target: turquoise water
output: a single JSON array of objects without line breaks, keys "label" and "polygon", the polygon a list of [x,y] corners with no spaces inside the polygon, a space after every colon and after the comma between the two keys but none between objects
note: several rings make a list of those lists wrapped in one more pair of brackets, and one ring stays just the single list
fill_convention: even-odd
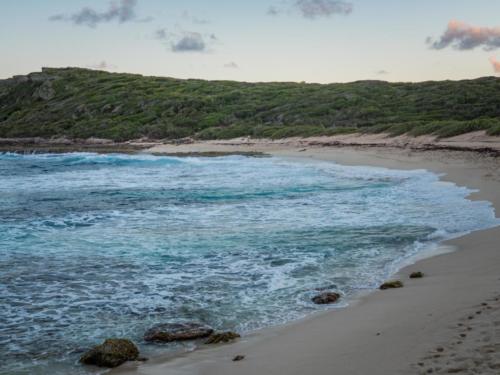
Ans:
[{"label": "turquoise water", "polygon": [[405,259],[443,240],[469,231],[498,225],[490,203],[466,200],[470,190],[439,181],[437,175],[424,171],[401,171],[364,167],[347,167],[324,162],[300,162],[276,158],[253,158],[238,156],[211,158],[183,158],[136,155],[76,153],[23,155],[3,153],[0,160],[0,374],[76,374],[90,371],[77,365],[78,352],[108,337],[129,337],[136,341],[145,355],[152,355],[172,348],[146,345],[140,340],[144,331],[155,323],[194,320],[208,324],[217,329],[232,329],[243,333],[259,328],[286,322],[325,308],[311,304],[310,299],[319,289],[339,291],[347,297],[357,291],[374,288],[399,267]]}]

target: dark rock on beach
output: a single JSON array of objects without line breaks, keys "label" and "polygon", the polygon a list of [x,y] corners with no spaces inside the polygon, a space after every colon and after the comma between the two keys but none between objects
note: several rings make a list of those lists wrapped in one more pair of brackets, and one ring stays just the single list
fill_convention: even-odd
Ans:
[{"label": "dark rock on beach", "polygon": [[415,272],[412,272],[409,277],[412,279],[417,278],[421,278],[425,275],[421,272],[419,271]]},{"label": "dark rock on beach", "polygon": [[127,339],[106,339],[104,343],[96,346],[82,355],[79,361],[84,364],[112,368],[120,365],[127,361],[137,360],[139,356],[139,351],[133,342]]},{"label": "dark rock on beach", "polygon": [[329,304],[337,302],[340,297],[340,293],[330,292],[324,292],[312,298],[312,302],[316,304]]},{"label": "dark rock on beach", "polygon": [[234,361],[234,362],[243,360],[246,357],[243,355],[235,355],[237,356],[233,357],[232,361]]},{"label": "dark rock on beach", "polygon": [[212,344],[227,343],[236,340],[236,339],[241,337],[238,333],[227,331],[228,332],[223,332],[215,333],[210,336],[205,343],[206,344]]},{"label": "dark rock on beach", "polygon": [[398,288],[402,288],[404,286],[402,282],[398,280],[393,280],[385,282],[380,286],[381,291],[382,290]]},{"label": "dark rock on beach", "polygon": [[144,336],[144,340],[150,342],[166,342],[193,340],[210,336],[213,333],[213,329],[207,326],[197,323],[167,323],[163,324],[160,324],[153,327],[146,332]]}]

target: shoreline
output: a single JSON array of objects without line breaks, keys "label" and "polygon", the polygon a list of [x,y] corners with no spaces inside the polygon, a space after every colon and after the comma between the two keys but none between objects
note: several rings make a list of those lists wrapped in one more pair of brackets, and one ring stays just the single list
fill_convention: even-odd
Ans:
[{"label": "shoreline", "polygon": [[189,138],[170,141],[142,139],[119,142],[107,139],[94,138],[80,139],[55,138],[51,139],[39,138],[0,138],[0,152],[86,152],[109,153],[117,152],[128,153],[146,151],[157,155],[180,156],[188,154],[193,154],[205,156],[215,156],[227,154],[238,154],[253,155],[298,148],[302,150],[312,147],[323,147],[350,148],[354,147],[377,148],[381,147],[415,151],[451,151],[472,152],[492,156],[500,156],[500,136],[488,136],[485,131],[476,131],[448,138],[441,139],[431,135],[413,137],[406,135],[393,136],[383,133],[372,134],[356,133],[331,136],[319,136],[304,138],[296,137],[280,139],[237,138],[233,139],[205,141],[199,141]]},{"label": "shoreline", "polygon": [[[301,374],[305,372],[313,374],[331,374],[333,370],[341,374],[408,374],[431,370],[435,372],[453,370],[454,361],[439,353],[431,359],[424,359],[438,346],[450,352],[458,350],[452,344],[458,335],[454,327],[482,303],[500,294],[497,271],[500,261],[500,251],[494,251],[500,237],[500,227],[495,227],[443,242],[439,246],[454,246],[456,251],[431,255],[401,269],[395,276],[405,282],[405,288],[388,291],[370,291],[351,302],[348,307],[318,312],[297,321],[261,330],[246,336],[234,344],[200,349],[173,357],[169,355],[152,359],[148,363],[140,365],[130,363],[110,372],[114,374],[218,374]],[[480,154],[455,151],[414,151],[397,148],[359,147],[334,147],[314,146],[306,148],[276,145],[252,148],[252,150],[288,158],[313,159],[335,162],[346,165],[365,165],[399,169],[426,169],[439,174],[441,181],[447,181],[479,191],[472,193],[468,199],[487,200],[492,203],[498,218],[500,210],[500,175],[498,159]],[[206,151],[206,143],[175,146],[171,145],[156,146],[148,151],[167,153],[173,150],[187,152]],[[408,280],[408,273],[421,270],[427,276],[420,280]],[[233,363],[230,358],[238,354],[246,355],[245,361]],[[473,352],[475,343],[462,343],[462,347]],[[248,151],[248,145],[240,145],[241,151]],[[495,313],[500,312],[499,306],[491,309]],[[227,151],[227,147],[221,146],[218,151]],[[495,337],[494,341],[500,345],[500,337]]]}]

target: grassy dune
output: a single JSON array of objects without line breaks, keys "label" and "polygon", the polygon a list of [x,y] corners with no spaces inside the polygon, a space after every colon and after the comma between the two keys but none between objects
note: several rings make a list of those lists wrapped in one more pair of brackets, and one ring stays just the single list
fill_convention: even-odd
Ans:
[{"label": "grassy dune", "polygon": [[446,137],[477,130],[485,130],[492,135],[500,135],[500,78],[488,77],[472,80],[411,83],[391,83],[379,81],[364,81],[342,84],[271,83],[249,83],[225,81],[184,80],[105,72],[74,68],[59,69],[45,68],[40,72],[0,81],[0,137],[44,137],[63,136],[71,138],[101,137],[121,141],[143,137],[155,139],[175,139],[190,136],[202,139],[218,139],[245,136],[279,138],[294,136],[326,135],[353,132],[385,132],[396,135],[406,133],[414,136],[429,134]]}]

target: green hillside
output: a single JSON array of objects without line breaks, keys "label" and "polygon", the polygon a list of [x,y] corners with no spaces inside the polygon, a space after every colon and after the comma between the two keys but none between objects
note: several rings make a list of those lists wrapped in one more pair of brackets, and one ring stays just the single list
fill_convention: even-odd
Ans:
[{"label": "green hillside", "polygon": [[58,69],[46,68],[39,72],[0,81],[0,137],[44,137],[63,136],[73,138],[99,137],[122,141],[144,137],[155,139],[173,139],[191,136],[203,139],[228,138],[243,136],[279,138],[293,136],[304,136],[350,132],[388,132],[392,134],[436,134],[442,137],[483,129],[500,136],[500,78],[488,77],[472,80],[411,83],[391,83],[379,81],[364,81],[342,84],[271,83],[250,83],[223,81],[185,80],[113,73],[74,68]]}]

